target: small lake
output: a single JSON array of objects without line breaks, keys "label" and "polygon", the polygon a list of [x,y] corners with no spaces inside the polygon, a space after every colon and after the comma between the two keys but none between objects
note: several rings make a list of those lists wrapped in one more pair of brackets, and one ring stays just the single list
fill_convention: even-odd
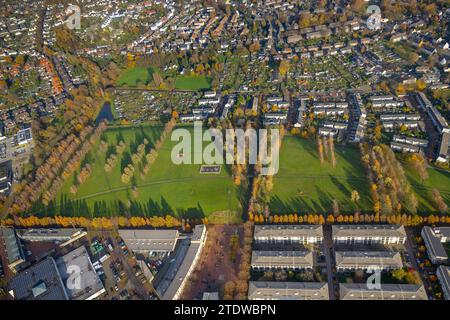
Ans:
[{"label": "small lake", "polygon": [[106,120],[109,122],[113,121],[114,119],[111,108],[111,104],[109,102],[105,102],[102,108],[95,121],[95,124],[98,125],[101,121]]}]

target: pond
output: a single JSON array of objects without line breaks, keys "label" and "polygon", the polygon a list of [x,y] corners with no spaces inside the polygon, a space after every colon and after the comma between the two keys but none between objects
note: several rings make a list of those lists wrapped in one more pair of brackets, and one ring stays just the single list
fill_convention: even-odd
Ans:
[{"label": "pond", "polygon": [[101,121],[106,120],[109,122],[113,121],[114,119],[114,117],[112,113],[111,106],[110,102],[105,102],[95,121],[95,124],[98,125]]}]

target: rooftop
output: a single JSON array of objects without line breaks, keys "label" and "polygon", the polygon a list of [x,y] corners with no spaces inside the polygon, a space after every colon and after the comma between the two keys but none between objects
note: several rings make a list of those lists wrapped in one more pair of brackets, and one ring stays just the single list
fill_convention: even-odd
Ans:
[{"label": "rooftop", "polygon": [[203,246],[202,242],[206,239],[206,227],[203,225],[196,225],[190,240],[186,239],[182,240],[181,246],[177,251],[170,267],[156,289],[159,295],[162,300],[173,300],[178,298],[180,288],[182,288],[197,260]]},{"label": "rooftop", "polygon": [[366,236],[395,237],[406,237],[406,233],[404,227],[400,225],[332,225],[332,231],[333,237],[357,237]]},{"label": "rooftop", "polygon": [[356,266],[354,265],[369,267],[374,266],[395,265],[399,267],[399,268],[403,267],[402,260],[399,252],[389,251],[335,251],[336,259],[336,267]]},{"label": "rooftop", "polygon": [[[82,246],[57,259],[57,266],[62,279],[67,285],[67,293],[70,299],[77,300],[89,300],[93,299],[105,291],[104,287],[93,266],[88,253],[85,247]],[[71,277],[74,273],[78,274],[80,278]],[[74,279],[73,283],[66,282],[70,279],[69,278]],[[75,282],[79,279],[79,283]]]},{"label": "rooftop", "polygon": [[432,256],[439,258],[447,258],[447,253],[442,243],[443,242],[450,241],[450,227],[446,227],[432,228],[428,226],[423,226],[422,233],[425,239],[425,244],[427,245],[427,249]]},{"label": "rooftop", "polygon": [[439,279],[439,282],[446,298],[446,299],[450,299],[450,267],[448,266],[439,266],[437,270],[437,275]]},{"label": "rooftop", "polygon": [[25,260],[20,244],[19,240],[17,239],[15,231],[13,227],[0,227],[0,235],[3,240],[5,248],[6,257],[9,265],[13,264],[18,261]]},{"label": "rooftop", "polygon": [[37,241],[35,240],[41,239],[38,241],[46,241],[55,239],[59,238],[64,239],[69,239],[75,236],[83,230],[79,228],[47,228],[39,229],[30,228],[26,229],[21,229],[17,230],[18,237],[24,240],[32,240]]},{"label": "rooftop", "polygon": [[358,284],[354,283],[352,284],[340,284],[340,299],[343,300],[428,300],[426,292],[422,285],[406,284],[381,284],[381,289],[369,289],[367,284]]},{"label": "rooftop", "polygon": [[252,254],[251,264],[253,267],[264,266],[290,265],[295,266],[313,266],[313,255],[311,251],[253,251]]},{"label": "rooftop", "polygon": [[281,237],[279,236],[288,237],[323,237],[323,231],[321,225],[256,225],[254,232],[254,238],[267,237]]},{"label": "rooftop", "polygon": [[249,300],[260,300],[258,299],[267,300],[329,300],[328,284],[323,282],[279,282],[271,281],[273,282],[259,281],[250,281],[248,295]]},{"label": "rooftop", "polygon": [[68,300],[68,296],[61,277],[54,259],[50,257],[33,265],[20,273],[11,280],[10,287],[10,291],[15,299],[20,300]]},{"label": "rooftop", "polygon": [[126,244],[131,251],[138,252],[163,251],[173,251],[174,248],[179,236],[178,230],[129,230],[123,229],[119,230],[119,234]]}]

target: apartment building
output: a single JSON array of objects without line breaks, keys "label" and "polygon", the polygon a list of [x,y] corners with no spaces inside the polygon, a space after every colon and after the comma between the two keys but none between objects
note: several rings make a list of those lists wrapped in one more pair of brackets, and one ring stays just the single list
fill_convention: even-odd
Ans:
[{"label": "apartment building", "polygon": [[252,269],[259,271],[278,269],[289,270],[293,270],[312,269],[314,263],[313,253],[310,251],[253,251],[252,254],[251,265]]},{"label": "apartment building", "polygon": [[407,236],[404,227],[400,225],[333,225],[332,228],[333,242],[339,244],[404,244]]},{"label": "apartment building", "polygon": [[297,282],[255,281],[249,281],[248,300],[329,300],[328,284],[325,282]]},{"label": "apartment building", "polygon": [[421,231],[421,235],[424,240],[425,245],[427,249],[428,256],[433,264],[440,264],[444,263],[448,261],[448,256],[443,244],[450,241],[450,227],[440,227],[432,228],[428,226],[424,226]]},{"label": "apartment building", "polygon": [[323,239],[323,229],[321,225],[256,225],[254,232],[254,239],[256,243],[274,243],[289,244],[293,243],[310,244],[322,243]]},{"label": "apartment building", "polygon": [[357,270],[380,270],[385,271],[403,268],[403,265],[400,253],[392,251],[335,251],[336,269],[341,272]]},{"label": "apartment building", "polygon": [[381,288],[371,288],[369,289],[366,283],[357,283],[345,284],[341,283],[339,286],[340,296],[340,300],[428,300],[428,298],[425,289],[422,285],[406,284],[381,284]]}]

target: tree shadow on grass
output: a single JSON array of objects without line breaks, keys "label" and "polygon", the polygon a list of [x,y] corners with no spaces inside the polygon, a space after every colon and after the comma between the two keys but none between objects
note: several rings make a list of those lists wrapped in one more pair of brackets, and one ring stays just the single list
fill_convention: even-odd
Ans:
[{"label": "tree shadow on grass", "polygon": [[195,208],[191,208],[183,209],[181,208],[177,209],[177,216],[181,218],[196,219],[200,219],[205,217],[205,214],[203,209],[200,204],[201,203],[197,203],[197,207]]},{"label": "tree shadow on grass", "polygon": [[304,150],[308,152],[315,160],[319,160],[316,147],[316,140],[305,140],[307,141],[302,141],[302,145]]}]

